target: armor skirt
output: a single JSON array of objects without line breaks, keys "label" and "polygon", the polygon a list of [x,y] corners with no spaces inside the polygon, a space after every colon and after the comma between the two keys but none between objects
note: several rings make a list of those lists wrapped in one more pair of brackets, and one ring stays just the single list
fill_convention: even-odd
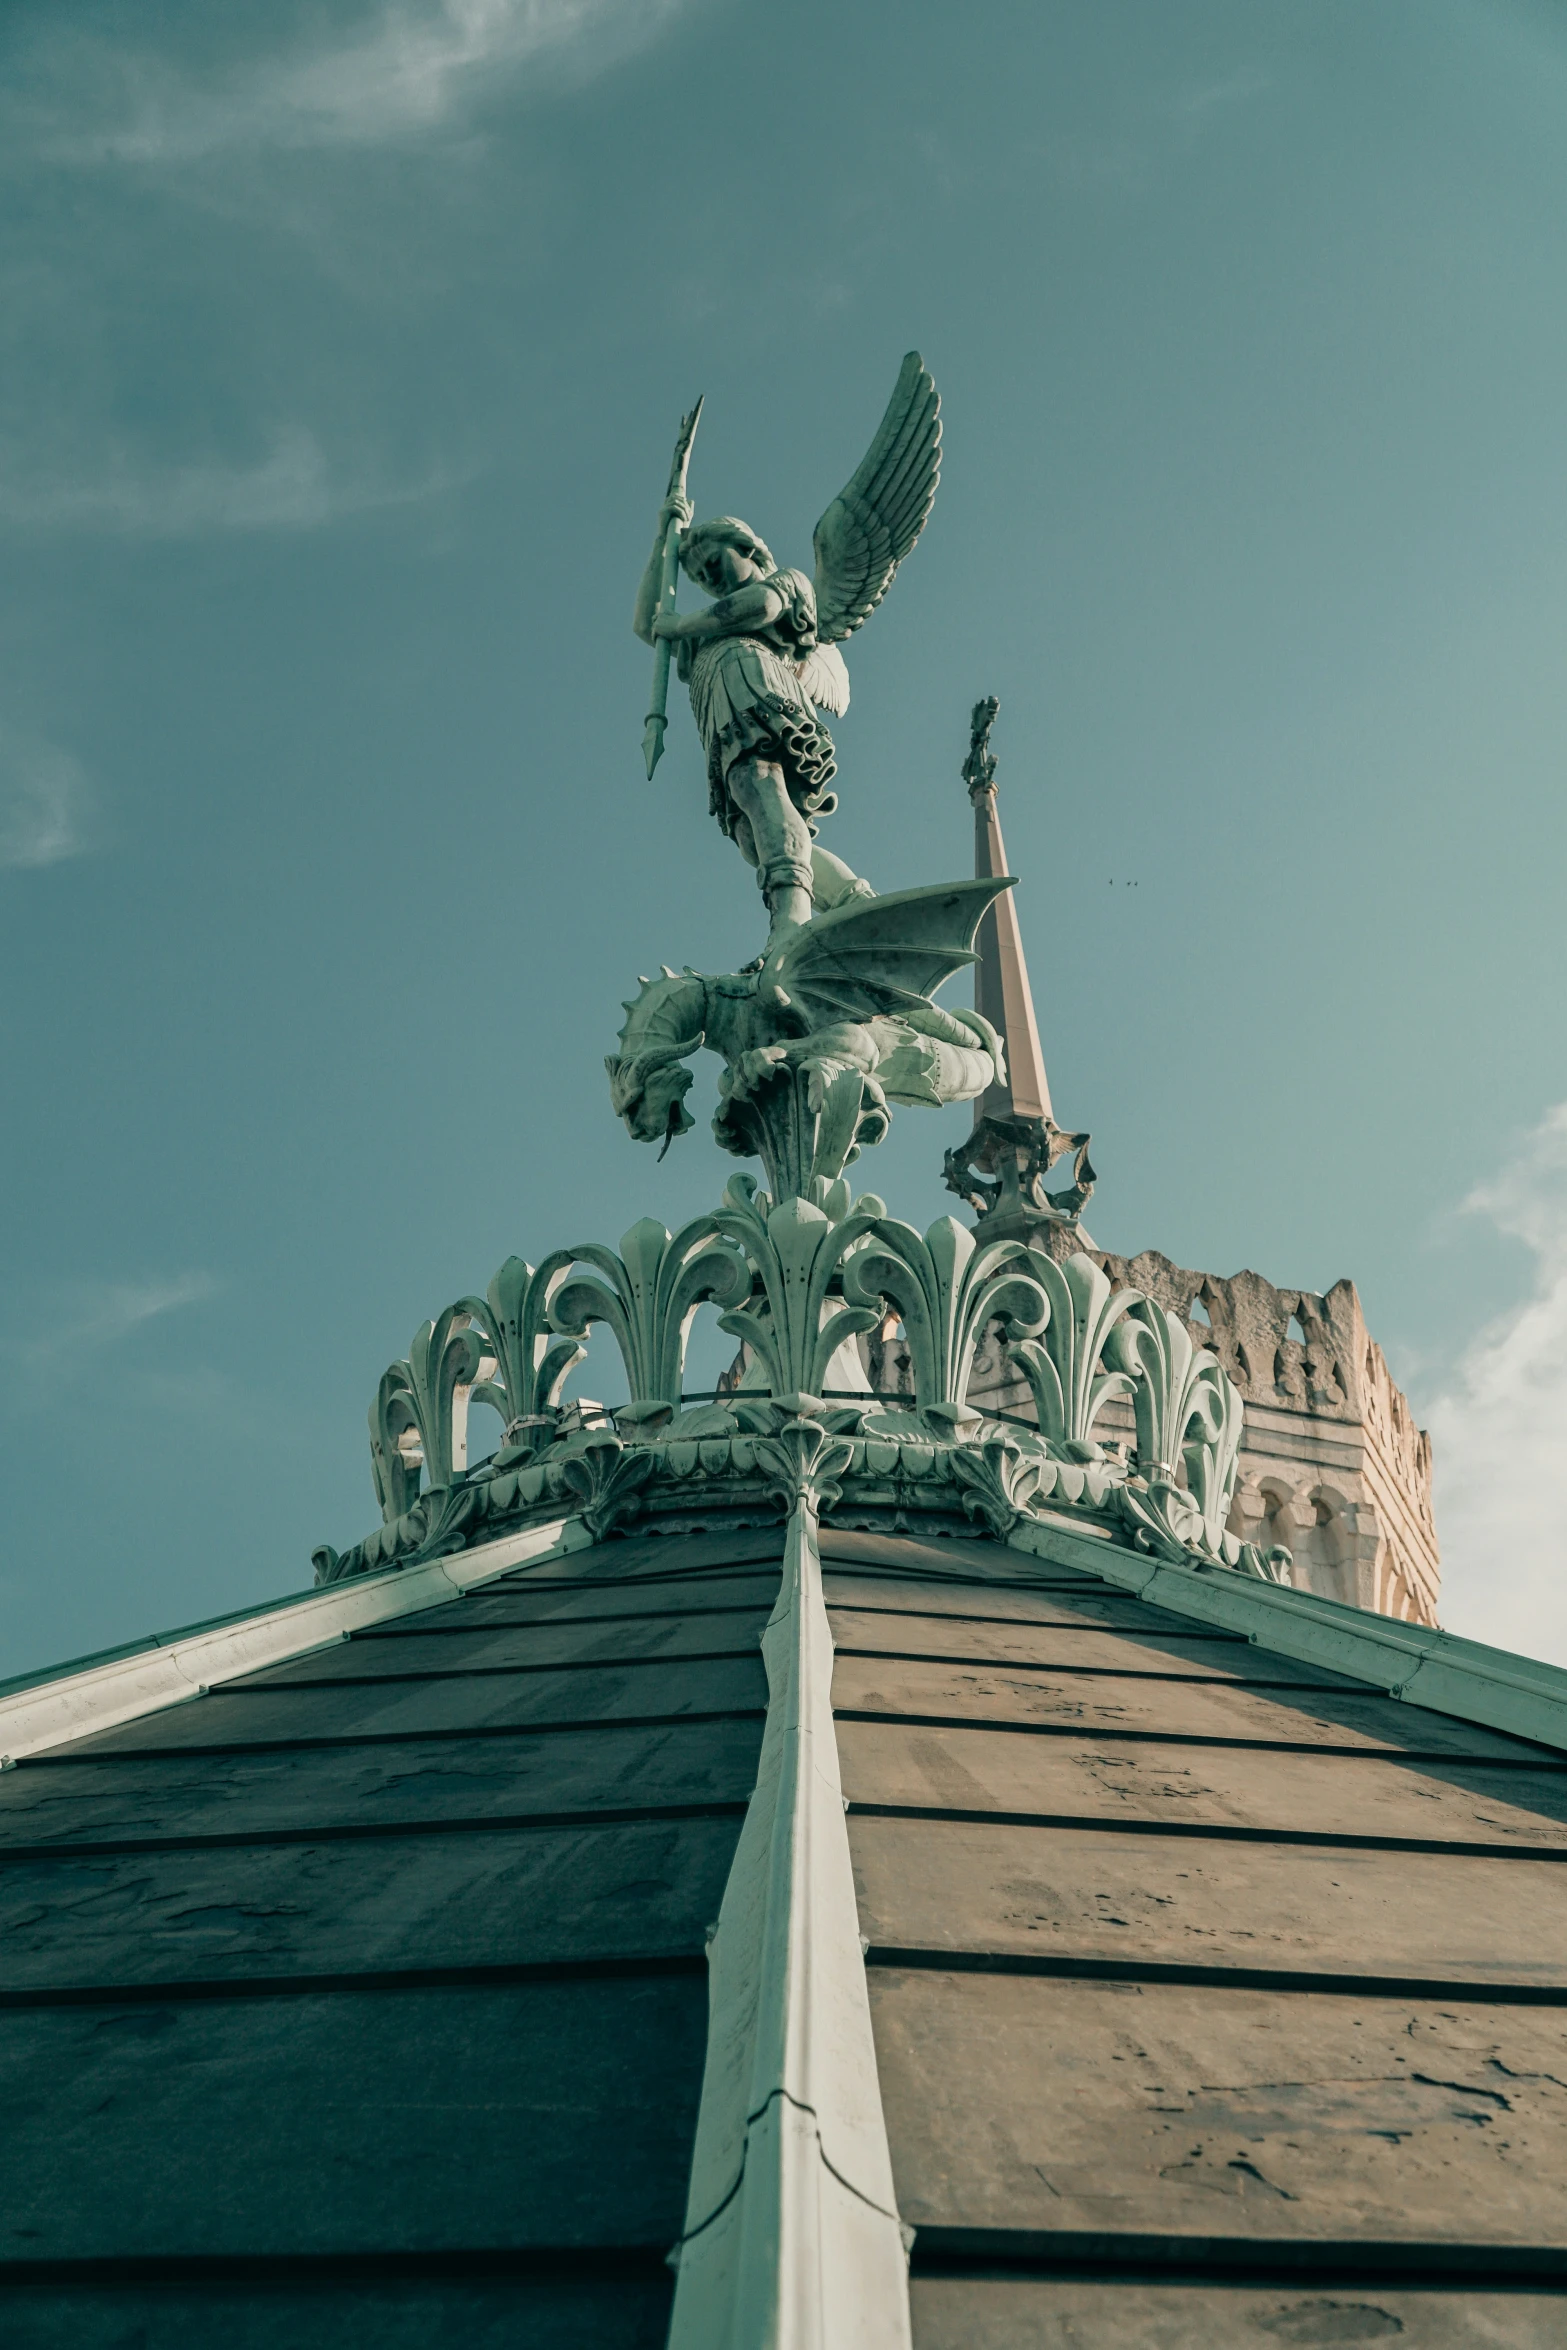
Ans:
[{"label": "armor skirt", "polygon": [[828,789],[837,770],[832,737],[800,685],[794,664],[762,640],[735,636],[700,644],[692,661],[688,685],[693,713],[706,750],[711,811],[732,838],[737,813],[728,792],[728,771],[739,761],[758,758],[781,766],[791,800],[806,819],[831,813],[837,802]]}]

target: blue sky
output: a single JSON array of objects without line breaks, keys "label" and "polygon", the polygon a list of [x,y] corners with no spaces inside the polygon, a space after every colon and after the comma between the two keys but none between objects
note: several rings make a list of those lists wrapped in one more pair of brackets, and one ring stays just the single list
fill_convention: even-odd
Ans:
[{"label": "blue sky", "polygon": [[[855,653],[831,844],[885,888],[968,870],[970,813],[957,774],[975,696],[1001,695],[1002,804],[1059,1116],[1094,1130],[1101,1243],[1320,1288],[1347,1273],[1439,1442],[1452,1623],[1567,1659],[1567,1546],[1554,1489],[1567,1419],[1567,1178],[1563,745],[1567,732],[1567,307],[1561,300],[1567,36],[1559,9],[1522,0],[1066,0],[803,0],[784,13],[722,0],[323,0],[256,11],[13,0],[0,25],[0,516],[5,581],[0,650],[0,1043],[7,1128],[0,1376],[9,1468],[0,1650],[9,1671],[299,1586],[315,1541],[345,1545],[374,1520],[363,1419],[378,1374],[422,1318],[521,1254],[698,1211],[732,1170],[699,1128],[659,1166],[612,1121],[601,1071],[634,976],[664,960],[730,968],[759,944],[755,889],[707,817],[698,749],[683,709],[652,787],[637,757],[648,664],[627,623],[679,412],[707,393],[692,485],[702,511],[739,511],[790,561],[865,447],[906,347],[922,348],[945,397],[946,473],[927,536]],[[906,1116],[862,1177],[920,1224],[949,1207],[937,1173],[958,1112]]]}]

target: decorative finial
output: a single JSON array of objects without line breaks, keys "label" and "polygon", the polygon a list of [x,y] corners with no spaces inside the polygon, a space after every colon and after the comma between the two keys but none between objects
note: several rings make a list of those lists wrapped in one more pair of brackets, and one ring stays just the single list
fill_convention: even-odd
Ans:
[{"label": "decorative finial", "polygon": [[990,735],[999,711],[999,698],[993,695],[976,702],[971,715],[971,745],[961,772],[968,786],[970,798],[976,804],[981,793],[995,790],[994,780],[998,762],[989,750]]},{"label": "decorative finial", "polygon": [[[1079,1220],[1095,1182],[1086,1133],[1069,1134],[1055,1125],[1015,904],[1009,894],[999,896],[983,916],[977,934],[976,1009],[1001,1037],[1004,1068],[977,1103],[975,1124],[966,1144],[945,1153],[944,1178],[949,1188],[970,1203],[988,1236],[1022,1238],[1053,1253],[1068,1254],[1089,1243]],[[976,876],[1004,877],[1006,860],[996,800],[997,760],[988,746],[999,709],[998,697],[989,695],[972,706],[970,748],[962,769],[976,817]],[[1044,1190],[1044,1176],[1068,1151],[1075,1154],[1074,1182],[1056,1194]]]}]

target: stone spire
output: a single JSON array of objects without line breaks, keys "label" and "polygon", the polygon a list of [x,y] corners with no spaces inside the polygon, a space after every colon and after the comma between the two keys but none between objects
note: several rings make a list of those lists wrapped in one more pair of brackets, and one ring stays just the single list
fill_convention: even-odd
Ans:
[{"label": "stone spire", "polygon": [[[1079,1218],[1094,1185],[1086,1134],[1066,1134],[1055,1123],[1014,896],[1009,889],[988,907],[976,936],[975,1008],[1000,1033],[1005,1049],[1005,1074],[977,1100],[974,1128],[965,1148],[946,1152],[943,1171],[947,1185],[973,1206],[988,1236],[1029,1238],[1065,1254],[1090,1243]],[[975,814],[975,876],[1001,879],[1007,870],[997,802],[996,759],[988,746],[1000,703],[993,695],[973,706],[969,755],[961,768]],[[1043,1175],[1068,1150],[1077,1153],[1074,1184],[1056,1195],[1044,1191]]]},{"label": "stone spire", "polygon": [[[976,942],[980,960],[975,971],[975,1008],[1001,1033],[1006,1049],[1006,1080],[991,1086],[975,1104],[975,1127],[989,1118],[1051,1119],[1051,1101],[1013,893],[1009,890],[989,907],[980,924]],[[975,815],[975,877],[1000,878],[1008,873],[997,802],[996,759],[989,749],[990,733],[1000,706],[994,695],[974,706],[970,752],[962,769]]]}]

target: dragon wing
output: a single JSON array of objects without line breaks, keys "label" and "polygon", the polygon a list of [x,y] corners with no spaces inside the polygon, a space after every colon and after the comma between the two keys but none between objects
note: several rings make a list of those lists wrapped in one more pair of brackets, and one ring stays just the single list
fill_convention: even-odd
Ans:
[{"label": "dragon wing", "polygon": [[907,354],[877,435],[860,467],[817,524],[814,539],[818,635],[823,644],[838,642],[856,630],[882,600],[902,559],[910,552],[928,517],[939,477],[940,404],[934,383],[918,352]]},{"label": "dragon wing", "polygon": [[984,878],[931,886],[868,899],[856,898],[786,934],[776,953],[768,957],[756,986],[764,998],[772,986],[781,990],[811,1032],[833,1022],[900,1014],[925,1005],[934,990],[962,966],[976,962],[971,944],[983,914],[1001,892],[1015,885],[1012,877]]}]

